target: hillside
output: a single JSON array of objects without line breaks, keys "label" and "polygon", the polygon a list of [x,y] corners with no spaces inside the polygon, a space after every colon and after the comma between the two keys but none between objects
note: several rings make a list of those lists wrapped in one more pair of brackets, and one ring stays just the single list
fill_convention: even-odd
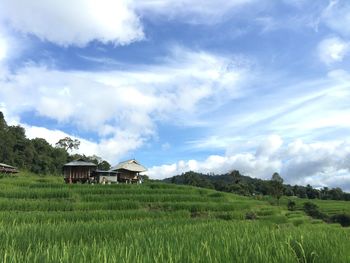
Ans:
[{"label": "hillside", "polygon": [[[270,180],[264,180],[242,175],[238,170],[234,170],[229,173],[223,174],[205,174],[191,171],[183,173],[183,174],[164,179],[163,182],[184,185],[189,185],[218,190],[218,191],[229,192],[247,196],[256,195],[268,195],[270,191]],[[344,192],[339,188],[332,188],[324,187],[320,189],[313,188],[310,184],[309,186],[283,184],[283,194],[287,196],[296,196],[302,198],[332,200],[343,200],[350,201],[350,193]]]},{"label": "hillside", "polygon": [[336,224],[329,225],[317,220],[312,220],[300,211],[290,212],[281,207],[271,206],[268,202],[241,196],[188,186],[171,185],[162,183],[152,183],[141,185],[65,185],[61,177],[42,177],[21,174],[15,177],[4,177],[0,179],[0,234],[2,238],[0,253],[3,262],[177,262],[308,262],[314,259],[318,262],[345,262],[350,260],[349,228],[343,228]]}]

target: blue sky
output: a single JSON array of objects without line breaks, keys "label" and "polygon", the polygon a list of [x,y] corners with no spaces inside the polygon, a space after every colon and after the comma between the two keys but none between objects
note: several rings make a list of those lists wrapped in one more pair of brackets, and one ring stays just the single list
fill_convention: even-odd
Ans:
[{"label": "blue sky", "polygon": [[318,187],[324,186],[339,187],[350,190],[350,61],[350,2],[340,0],[322,1],[300,0],[263,1],[253,0],[209,1],[141,0],[85,0],[48,2],[43,0],[34,1],[0,0],[0,109],[11,124],[21,124],[26,128],[28,138],[43,137],[53,144],[66,135],[82,141],[79,152],[103,157],[113,164],[129,158],[135,158],[149,168],[148,174],[153,178],[164,178],[190,170],[208,173],[223,173],[237,168],[244,174],[260,178],[269,178],[277,170],[288,183],[309,184]]}]

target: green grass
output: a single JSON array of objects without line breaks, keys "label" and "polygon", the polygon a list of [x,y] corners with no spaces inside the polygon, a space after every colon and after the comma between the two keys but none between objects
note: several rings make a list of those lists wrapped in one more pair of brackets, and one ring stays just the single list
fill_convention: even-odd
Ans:
[{"label": "green grass", "polygon": [[295,197],[283,197],[280,203],[281,205],[286,207],[287,205],[288,200],[293,200],[296,204],[296,209],[298,210],[302,210],[303,208],[304,203],[309,202],[315,203],[319,208],[320,211],[329,215],[331,215],[343,213],[350,214],[350,202],[348,201],[329,200],[311,199],[306,199]]},{"label": "green grass", "polygon": [[[13,177],[1,177],[0,182],[0,258],[1,262],[288,262],[350,262],[350,229],[313,220],[300,211],[289,212],[282,206],[272,206],[266,201],[257,200],[237,195],[192,187],[155,183],[139,185],[66,185],[60,177],[41,177],[23,174]],[[334,208],[343,207],[342,202],[322,206],[329,211]],[[245,220],[247,213],[255,215],[256,220]],[[298,201],[298,207],[303,205]]]}]

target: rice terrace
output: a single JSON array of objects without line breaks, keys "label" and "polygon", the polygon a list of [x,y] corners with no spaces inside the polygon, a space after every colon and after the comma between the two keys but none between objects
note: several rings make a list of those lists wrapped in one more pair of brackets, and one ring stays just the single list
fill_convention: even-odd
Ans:
[{"label": "rice terrace", "polygon": [[[327,224],[309,217],[299,210],[291,212],[281,206],[272,206],[268,202],[246,197],[189,186],[180,186],[161,183],[98,185],[70,185],[63,182],[62,178],[54,176],[39,176],[20,173],[14,176],[5,176],[0,179],[0,220],[1,224],[0,231],[1,241],[0,250],[2,262],[349,262],[350,258],[350,229],[342,227],[338,224]],[[256,218],[249,219],[249,213],[254,213]],[[344,204],[344,208],[349,209],[348,204]]]},{"label": "rice terrace", "polygon": [[350,263],[350,0],[38,0],[0,0],[0,263],[303,263]]}]

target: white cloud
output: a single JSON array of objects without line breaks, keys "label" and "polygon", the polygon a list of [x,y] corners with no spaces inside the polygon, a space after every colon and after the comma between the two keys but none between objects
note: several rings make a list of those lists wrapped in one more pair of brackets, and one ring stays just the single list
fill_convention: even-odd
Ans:
[{"label": "white cloud", "polygon": [[[244,80],[246,69],[235,67],[235,60],[226,58],[203,52],[193,52],[177,48],[175,52],[169,60],[159,65],[147,66],[131,71],[88,72],[78,71],[67,72],[36,65],[29,65],[13,73],[8,73],[5,80],[1,80],[0,99],[9,115],[18,116],[25,111],[31,111],[40,116],[44,116],[62,123],[68,124],[82,130],[92,131],[99,135],[98,145],[90,148],[96,150],[103,157],[111,161],[119,158],[124,154],[139,147],[156,134],[156,122],[160,120],[175,123],[183,121],[191,122],[191,115],[194,119],[198,111],[202,112],[201,108],[208,110],[231,99],[239,93],[238,83]],[[46,138],[50,138],[46,130]]]},{"label": "white cloud", "polygon": [[271,135],[259,146],[256,152],[256,155],[259,156],[269,156],[273,154],[277,151],[279,150],[283,143],[283,141],[280,136],[276,135]]},{"label": "white cloud", "polygon": [[77,153],[84,154],[88,156],[96,155],[101,156],[106,159],[112,162],[116,162],[122,158],[126,153],[139,147],[143,142],[141,138],[137,135],[127,134],[124,132],[117,132],[113,137],[106,139],[102,139],[101,141],[97,142],[85,139],[78,136],[75,136],[59,130],[51,130],[43,127],[33,126],[23,124],[21,125],[25,128],[27,137],[31,139],[36,138],[43,138],[47,140],[51,145],[55,145],[59,140],[68,136],[74,139],[77,139],[81,142],[78,150],[75,150],[71,153]]},{"label": "white cloud", "polygon": [[19,32],[36,36],[42,40],[49,41],[64,46],[74,45],[79,46],[85,46],[90,42],[95,40],[105,43],[111,43],[121,45],[125,45],[145,38],[142,23],[139,17],[146,17],[150,18],[159,16],[168,19],[180,19],[185,22],[198,23],[212,23],[222,19],[224,15],[248,4],[256,2],[256,0],[235,0],[231,1],[219,0],[214,2],[209,0],[203,1],[193,0],[189,1],[167,0],[162,1],[154,0],[145,1],[135,0],[79,0],[71,1],[67,0],[55,1],[38,0],[34,1],[8,0],[1,0],[0,21],[3,25],[9,26],[13,29]]},{"label": "white cloud", "polygon": [[212,155],[202,161],[193,160],[185,161],[182,160],[176,163],[151,167],[147,173],[152,178],[161,179],[177,175],[190,170],[205,173],[226,173],[232,170],[239,170],[242,174],[264,179],[269,179],[274,172],[280,172],[287,183],[296,184],[310,184],[316,187],[326,186],[341,187],[350,191],[350,141],[333,141],[306,143],[298,139],[287,145],[282,145],[282,139],[276,135],[272,135],[255,147],[262,150],[257,150],[255,155],[251,152],[241,153],[232,153],[221,156],[217,155]]},{"label": "white cloud", "polygon": [[50,1],[42,0],[32,1],[10,0],[1,0],[0,18],[2,23],[8,24],[18,31],[27,34],[33,34],[41,39],[53,42],[63,46],[74,45],[83,46],[95,39],[104,43],[110,42],[123,45],[144,38],[143,29],[138,17],[130,6],[130,1],[126,0],[102,0],[98,1],[92,0],[80,0],[70,1],[66,0],[60,1]]},{"label": "white cloud", "polygon": [[340,38],[336,37],[330,37],[332,38],[327,38],[321,41],[318,46],[318,52],[320,60],[326,64],[331,64],[337,62],[341,62],[348,53],[350,49],[350,44]]},{"label": "white cloud", "polygon": [[[263,178],[267,178],[272,175],[273,172],[281,170],[281,162],[277,159],[273,158],[272,155],[258,155],[247,152],[245,153],[237,153],[235,154],[222,156],[218,155],[211,155],[206,160],[202,161],[193,160],[185,161],[182,160],[174,164],[151,167],[147,173],[147,174],[154,178],[160,179],[183,173],[190,170],[205,173],[225,173],[235,169],[246,175]],[[267,145],[261,147],[266,147]]]}]

